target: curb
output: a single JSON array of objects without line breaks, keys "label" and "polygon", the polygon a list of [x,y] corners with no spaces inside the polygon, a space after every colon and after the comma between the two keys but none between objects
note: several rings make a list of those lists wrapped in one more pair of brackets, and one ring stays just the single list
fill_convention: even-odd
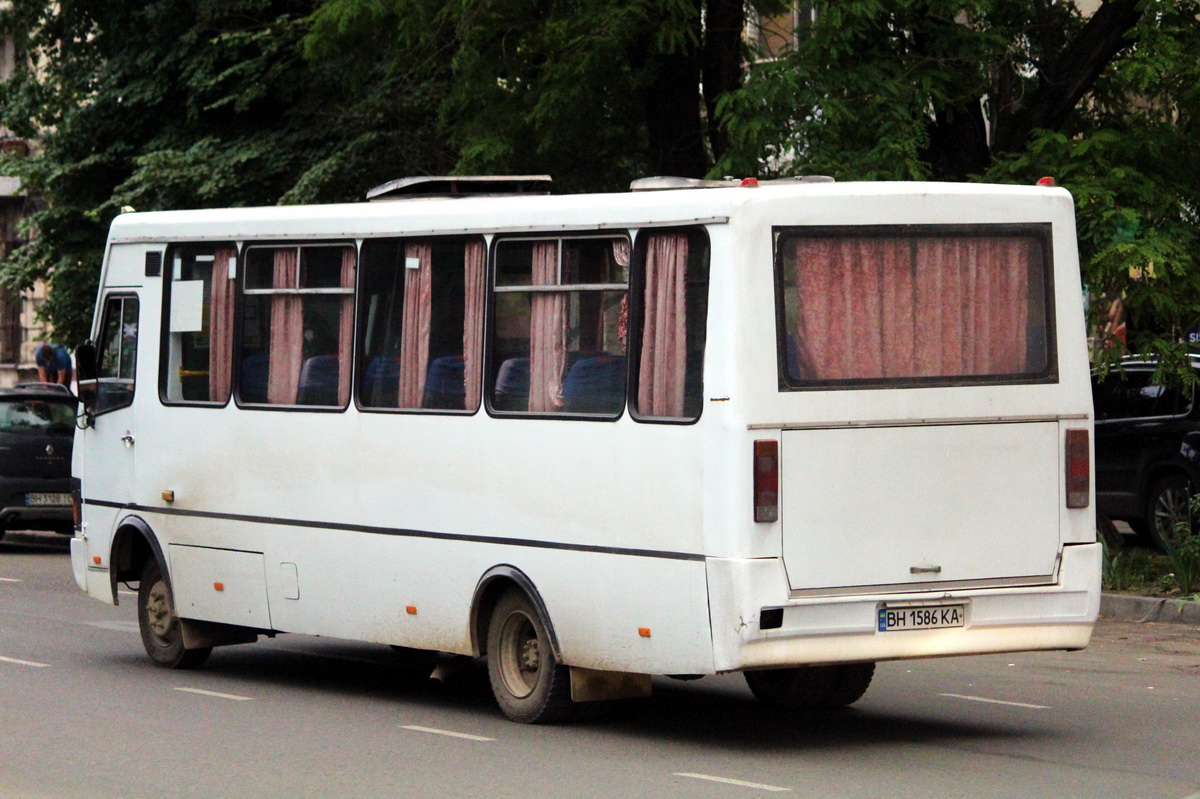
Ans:
[{"label": "curb", "polygon": [[1141,622],[1175,622],[1200,625],[1200,602],[1174,599],[1165,599],[1119,594],[1105,593],[1101,595],[1100,612],[1101,617],[1118,620]]}]

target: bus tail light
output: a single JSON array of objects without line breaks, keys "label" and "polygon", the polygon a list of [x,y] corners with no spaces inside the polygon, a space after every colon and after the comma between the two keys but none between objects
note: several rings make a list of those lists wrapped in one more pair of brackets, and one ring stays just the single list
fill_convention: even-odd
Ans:
[{"label": "bus tail light", "polygon": [[1071,508],[1087,508],[1090,502],[1090,472],[1089,437],[1087,429],[1071,429],[1066,431],[1066,507]]},{"label": "bus tail light", "polygon": [[779,517],[778,497],[779,479],[779,461],[778,440],[755,440],[754,445],[754,521],[759,522],[776,522]]}]

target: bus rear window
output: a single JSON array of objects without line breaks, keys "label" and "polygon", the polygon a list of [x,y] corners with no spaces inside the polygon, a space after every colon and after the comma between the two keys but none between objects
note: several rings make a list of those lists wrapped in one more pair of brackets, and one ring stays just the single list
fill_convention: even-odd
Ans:
[{"label": "bus rear window", "polygon": [[817,388],[1045,382],[1055,380],[1048,227],[979,225],[950,227],[794,228],[776,229],[777,317],[779,321],[779,383],[782,390]]}]

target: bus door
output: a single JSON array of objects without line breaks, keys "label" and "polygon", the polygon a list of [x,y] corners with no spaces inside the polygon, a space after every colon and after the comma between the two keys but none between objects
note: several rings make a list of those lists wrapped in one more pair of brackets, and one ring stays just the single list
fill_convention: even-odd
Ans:
[{"label": "bus door", "polygon": [[[134,468],[137,434],[133,401],[137,355],[139,320],[139,301],[137,296],[126,292],[111,292],[103,300],[101,326],[96,348],[96,371],[95,394],[90,406],[94,426],[85,433],[83,490],[90,517],[96,521],[106,518],[113,520],[117,507],[134,501]],[[109,526],[101,526],[107,532]]]}]

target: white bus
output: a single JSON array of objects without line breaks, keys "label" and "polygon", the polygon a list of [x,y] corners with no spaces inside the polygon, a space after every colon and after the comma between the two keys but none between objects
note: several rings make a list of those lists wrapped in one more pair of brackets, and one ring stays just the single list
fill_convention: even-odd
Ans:
[{"label": "white bus", "polygon": [[812,181],[639,181],[629,193],[557,196],[528,191],[532,180],[478,184],[512,196],[391,196],[395,191],[464,192],[464,185],[398,181],[360,204],[139,213],[118,216],[108,237],[91,350],[83,347],[79,370],[88,410],[73,455],[81,518],[71,549],[75,580],[92,597],[116,604],[118,583],[137,583],[140,629],[147,653],[163,667],[196,667],[215,647],[290,631],[485,658],[497,702],[506,716],[522,723],[563,719],[582,701],[649,694],[652,675],[695,676],[742,671],[759,699],[792,707],[846,706],[865,692],[878,660],[1086,647],[1098,612],[1100,560],[1091,501],[1091,395],[1071,196],[1057,187]]}]

